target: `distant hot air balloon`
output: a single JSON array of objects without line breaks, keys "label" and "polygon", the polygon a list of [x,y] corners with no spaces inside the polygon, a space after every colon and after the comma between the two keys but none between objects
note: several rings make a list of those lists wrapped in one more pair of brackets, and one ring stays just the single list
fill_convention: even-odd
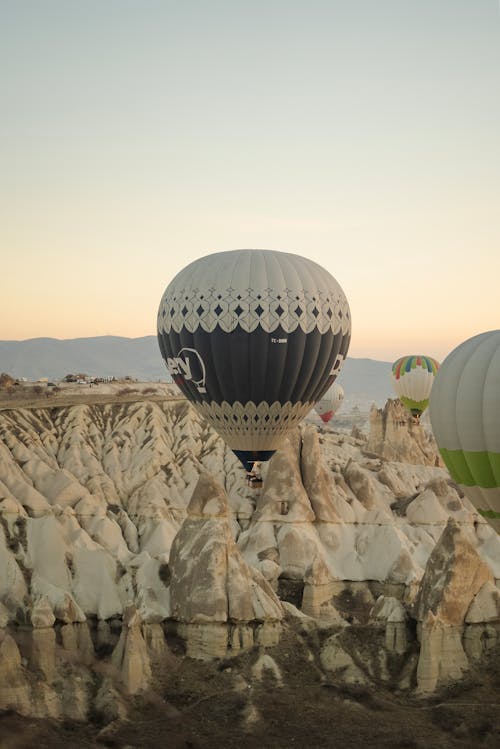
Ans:
[{"label": "distant hot air balloon", "polygon": [[297,426],[335,379],[346,356],[350,339],[351,321],[348,303],[338,282],[321,266],[298,255],[267,250],[234,250],[207,255],[187,266],[172,280],[163,295],[158,312],[158,339],[161,352],[174,381],[185,395],[222,437],[249,471],[257,461],[268,460],[293,428]]},{"label": "distant hot air balloon", "polygon": [[440,364],[434,359],[428,356],[418,355],[410,355],[399,358],[392,366],[392,385],[400,400],[406,408],[417,420],[427,407],[434,379]]},{"label": "distant hot air balloon", "polygon": [[344,391],[342,387],[339,383],[335,382],[317,402],[315,406],[316,411],[324,423],[328,423],[332,418],[344,400]]},{"label": "distant hot air balloon", "polygon": [[477,335],[463,342],[448,355],[441,366],[433,388],[430,406],[430,418],[436,441],[443,459],[452,477],[461,487],[474,506],[500,531],[500,329]]}]

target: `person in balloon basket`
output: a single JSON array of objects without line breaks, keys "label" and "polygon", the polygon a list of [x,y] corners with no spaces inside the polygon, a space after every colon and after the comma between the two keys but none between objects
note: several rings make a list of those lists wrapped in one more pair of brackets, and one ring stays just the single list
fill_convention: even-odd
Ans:
[{"label": "person in balloon basket", "polygon": [[251,488],[260,488],[262,485],[261,464],[260,461],[255,461],[251,470],[247,474],[247,485]]}]

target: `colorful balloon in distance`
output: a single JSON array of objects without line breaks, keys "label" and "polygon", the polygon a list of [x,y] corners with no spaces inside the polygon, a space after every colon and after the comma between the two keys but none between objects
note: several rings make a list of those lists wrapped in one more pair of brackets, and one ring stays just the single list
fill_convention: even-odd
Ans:
[{"label": "colorful balloon in distance", "polygon": [[422,355],[409,355],[400,358],[392,364],[392,385],[399,399],[410,413],[418,419],[427,407],[435,376],[439,368],[439,363],[431,357]]},{"label": "colorful balloon in distance", "polygon": [[344,400],[344,391],[342,387],[339,383],[335,382],[320,399],[316,404],[315,407],[316,412],[324,423],[328,423],[333,417]]},{"label": "colorful balloon in distance", "polygon": [[434,435],[443,459],[453,479],[462,489],[471,502],[496,530],[500,532],[500,330],[494,330],[474,336],[462,343],[447,356],[438,372],[431,396],[429,412]]},{"label": "colorful balloon in distance", "polygon": [[340,286],[330,273],[314,262],[299,255],[269,250],[248,249],[213,253],[193,262],[178,273],[164,292],[158,311],[158,343],[169,373],[186,397],[222,437],[249,471],[255,462],[268,460],[334,381],[347,354],[351,331],[351,318],[348,302]]}]

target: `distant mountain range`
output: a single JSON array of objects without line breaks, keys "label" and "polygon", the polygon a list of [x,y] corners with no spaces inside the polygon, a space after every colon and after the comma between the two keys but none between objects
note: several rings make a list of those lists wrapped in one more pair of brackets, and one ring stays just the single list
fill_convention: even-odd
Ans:
[{"label": "distant mountain range", "polygon": [[[170,380],[159,351],[156,335],[137,338],[129,338],[114,336],[106,336],[60,340],[52,338],[37,338],[20,341],[0,341],[0,372],[5,372],[17,378],[25,377],[29,380],[36,380],[40,378],[59,379],[70,373],[76,374],[81,373],[104,377],[119,377],[130,376],[142,381]],[[391,363],[369,359],[347,358],[338,380],[346,392],[346,401],[363,404],[375,402],[381,407],[392,394],[390,379]]]}]

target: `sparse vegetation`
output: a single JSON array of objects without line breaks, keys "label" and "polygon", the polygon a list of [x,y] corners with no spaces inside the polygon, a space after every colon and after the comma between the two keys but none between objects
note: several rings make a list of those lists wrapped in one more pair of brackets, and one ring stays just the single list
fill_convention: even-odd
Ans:
[{"label": "sparse vegetation", "polygon": [[483,516],[484,518],[495,519],[500,519],[500,513],[492,510],[487,509],[489,510],[478,509],[479,514]]}]

